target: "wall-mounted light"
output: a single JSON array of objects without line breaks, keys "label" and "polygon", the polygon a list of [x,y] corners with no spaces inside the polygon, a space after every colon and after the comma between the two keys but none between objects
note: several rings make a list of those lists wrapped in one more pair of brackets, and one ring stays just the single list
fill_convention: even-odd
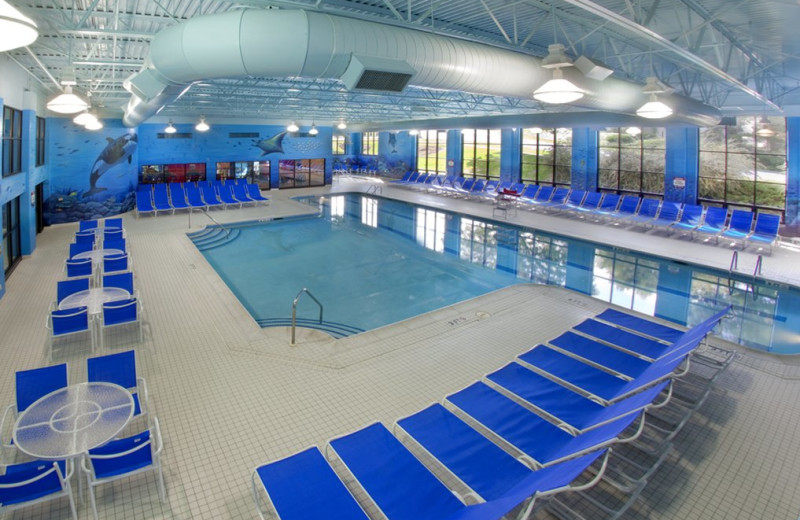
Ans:
[{"label": "wall-mounted light", "polygon": [[0,0],[0,52],[2,52],[26,46],[34,42],[38,37],[38,31],[36,23],[25,16],[19,11],[4,0]]},{"label": "wall-mounted light", "polygon": [[205,120],[204,116],[201,115],[200,118],[199,122],[196,124],[195,129],[200,132],[204,132],[209,131],[210,127]]},{"label": "wall-mounted light", "polygon": [[560,44],[553,44],[548,47],[549,54],[542,62],[542,68],[553,68],[553,77],[533,92],[533,96],[536,100],[551,104],[561,104],[573,102],[581,99],[584,95],[584,91],[563,77],[562,67],[572,66],[572,62],[564,53],[564,46]]},{"label": "wall-mounted light", "polygon": [[287,131],[290,132],[294,133],[299,131],[299,128],[293,120],[290,125],[287,126]]},{"label": "wall-mounted light", "polygon": [[173,124],[172,120],[170,120],[168,125],[164,130],[164,132],[168,134],[172,134],[176,133],[176,129],[173,125]]},{"label": "wall-mounted light", "polygon": [[314,136],[318,134],[319,132],[314,123],[312,123],[312,125],[309,131],[309,134]]}]

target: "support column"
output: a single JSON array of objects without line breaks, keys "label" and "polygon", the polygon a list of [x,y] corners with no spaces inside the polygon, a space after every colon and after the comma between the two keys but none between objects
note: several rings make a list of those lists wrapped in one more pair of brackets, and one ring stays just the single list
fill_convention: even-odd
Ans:
[{"label": "support column", "polygon": [[21,250],[23,255],[31,255],[36,246],[35,179],[34,171],[36,162],[36,112],[32,110],[22,110],[22,154],[21,161],[22,173],[25,177],[25,192],[20,200],[20,216]]},{"label": "support column", "polygon": [[786,143],[787,153],[787,167],[786,190],[785,215],[785,223],[787,227],[793,228],[794,234],[800,233],[800,117],[786,117],[787,137]]},{"label": "support column", "polygon": [[463,148],[462,139],[462,135],[460,130],[447,130],[447,145],[446,149],[447,159],[447,175],[454,175],[459,177],[463,175],[462,168]]},{"label": "support column", "polygon": [[681,203],[696,204],[698,195],[699,161],[699,127],[668,127],[666,131],[665,182],[664,193],[664,200]]},{"label": "support column", "polygon": [[598,133],[596,129],[585,127],[574,127],[572,130],[572,158],[571,187],[575,189],[583,189],[589,191],[597,191],[598,185]]},{"label": "support column", "polygon": [[522,130],[518,128],[501,129],[501,150],[500,173],[500,181],[519,182],[521,177],[521,140]]}]

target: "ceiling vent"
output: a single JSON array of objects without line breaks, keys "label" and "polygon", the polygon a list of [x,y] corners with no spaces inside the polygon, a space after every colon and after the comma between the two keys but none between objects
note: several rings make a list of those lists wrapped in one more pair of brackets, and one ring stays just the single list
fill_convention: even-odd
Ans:
[{"label": "ceiling vent", "polygon": [[347,68],[340,78],[349,91],[361,91],[402,92],[416,72],[406,61],[353,55]]}]

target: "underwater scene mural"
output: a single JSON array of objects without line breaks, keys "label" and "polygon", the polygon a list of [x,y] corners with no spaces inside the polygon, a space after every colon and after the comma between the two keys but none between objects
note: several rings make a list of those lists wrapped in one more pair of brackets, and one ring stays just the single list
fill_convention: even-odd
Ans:
[{"label": "underwater scene mural", "polygon": [[125,127],[118,121],[104,121],[105,127],[98,131],[89,131],[65,118],[51,118],[47,120],[48,138],[48,155],[51,159],[50,172],[50,192],[44,203],[45,220],[47,224],[52,224],[107,217],[131,210],[134,206],[138,164],[138,137],[136,131]]}]

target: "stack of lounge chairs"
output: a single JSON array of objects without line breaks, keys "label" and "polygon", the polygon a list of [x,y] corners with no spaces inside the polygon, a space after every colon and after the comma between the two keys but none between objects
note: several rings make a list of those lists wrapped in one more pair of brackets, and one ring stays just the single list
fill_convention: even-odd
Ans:
[{"label": "stack of lounge chairs", "polygon": [[498,519],[512,512],[523,519],[542,504],[555,512],[594,518],[616,518],[628,509],[671,448],[671,440],[705,399],[714,381],[732,360],[732,353],[700,344],[730,309],[724,309],[686,332],[624,312],[609,309],[547,343],[535,347],[502,368],[414,414],[396,421],[391,429],[379,422],[329,441],[324,452],[315,446],[254,469],[251,486],[257,511],[264,519],[263,502],[283,520],[318,518],[368,519],[367,511],[380,511],[380,518],[421,520]]},{"label": "stack of lounge chairs", "polygon": [[204,210],[215,207],[225,209],[232,207],[240,208],[246,204],[255,205],[260,203],[267,204],[269,199],[262,196],[258,185],[237,180],[213,181],[200,181],[196,183],[143,184],[138,187],[136,195],[136,215],[150,214],[157,215],[161,212],[173,213],[177,210],[185,209],[191,211],[195,209]]},{"label": "stack of lounge chairs", "polygon": [[779,239],[780,215],[737,209],[731,210],[712,206],[708,207],[665,201],[652,197],[594,192],[584,190],[533,184],[512,184],[507,181],[485,180],[412,172],[408,172],[400,179],[391,181],[392,185],[425,191],[451,197],[493,202],[508,198],[510,192],[520,208],[582,219],[645,231],[660,231],[671,236],[684,237],[734,248],[752,247],[759,253],[771,254],[773,247]]}]

